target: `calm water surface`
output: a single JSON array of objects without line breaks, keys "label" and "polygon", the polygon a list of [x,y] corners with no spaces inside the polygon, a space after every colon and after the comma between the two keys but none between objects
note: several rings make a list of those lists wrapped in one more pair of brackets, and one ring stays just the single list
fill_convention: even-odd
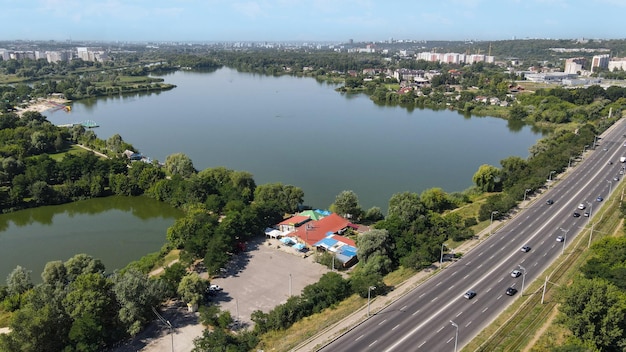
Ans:
[{"label": "calm water surface", "polygon": [[209,73],[180,71],[164,76],[166,82],[176,84],[177,88],[162,93],[74,102],[71,114],[60,111],[46,114],[52,122],[58,124],[94,119],[101,126],[94,131],[104,140],[117,133],[147,156],[164,161],[167,155],[179,152],[189,155],[197,169],[220,166],[251,172],[257,183],[280,182],[301,187],[305,192],[305,202],[315,207],[325,208],[333,202],[337,194],[344,190],[354,190],[363,208],[378,206],[385,210],[389,199],[395,193],[407,191],[420,192],[428,188],[441,187],[447,192],[462,191],[472,185],[471,178],[481,164],[499,165],[499,161],[509,156],[527,157],[529,147],[542,137],[542,133],[527,126],[509,126],[507,121],[494,118],[467,118],[453,111],[407,110],[400,107],[383,107],[375,105],[364,95],[342,95],[334,91],[334,87],[309,78],[260,76],[225,68]]},{"label": "calm water surface", "polygon": [[0,215],[0,280],[4,280],[18,264],[32,271],[33,282],[41,282],[40,275],[46,263],[55,260],[65,261],[77,253],[86,253],[103,261],[108,273],[123,267],[130,262],[139,259],[144,255],[159,250],[166,241],[166,230],[183,213],[165,204],[145,197],[109,197],[82,201],[63,205],[41,207]]}]

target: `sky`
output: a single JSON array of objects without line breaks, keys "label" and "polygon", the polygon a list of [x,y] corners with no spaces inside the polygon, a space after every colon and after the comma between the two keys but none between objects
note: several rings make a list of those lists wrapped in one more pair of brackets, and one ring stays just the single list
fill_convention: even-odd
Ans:
[{"label": "sky", "polygon": [[346,42],[350,39],[360,42],[408,39],[413,40],[500,40],[534,38],[565,39],[626,39],[626,0],[295,0],[0,0],[0,40],[69,40],[128,41],[270,41]]}]

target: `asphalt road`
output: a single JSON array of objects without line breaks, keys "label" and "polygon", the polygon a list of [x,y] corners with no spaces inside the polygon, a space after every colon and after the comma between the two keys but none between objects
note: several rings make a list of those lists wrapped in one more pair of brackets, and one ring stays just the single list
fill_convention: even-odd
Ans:
[{"label": "asphalt road", "polygon": [[[626,156],[625,138],[626,124],[620,120],[600,137],[596,150],[588,150],[583,154],[584,158],[574,162],[575,166],[561,179],[552,179],[544,195],[514,216],[473,250],[407,295],[390,305],[321,350],[332,351],[455,351],[455,342],[459,350],[489,324],[510,304],[521,296],[522,282],[526,286],[540,275],[554,261],[567,252],[567,246],[589,222],[591,218],[583,216],[585,211],[596,212],[603,203],[609,200],[609,192],[621,181],[620,168],[625,165],[619,162],[620,156]],[[462,294],[471,289],[478,294],[472,299],[465,299]],[[516,268],[526,274],[513,279],[509,274]],[[509,286],[518,289],[517,295],[509,296],[504,293]],[[531,247],[530,252],[523,252],[519,249],[526,245]],[[564,236],[564,242],[557,242],[557,236]],[[548,199],[554,200],[554,205],[545,204]],[[581,203],[586,207],[583,211],[577,208]],[[546,174],[546,179],[553,178],[557,175]],[[580,213],[581,217],[573,217],[574,212]],[[606,200],[597,202],[598,195]],[[620,181],[612,180],[617,175]]]}]

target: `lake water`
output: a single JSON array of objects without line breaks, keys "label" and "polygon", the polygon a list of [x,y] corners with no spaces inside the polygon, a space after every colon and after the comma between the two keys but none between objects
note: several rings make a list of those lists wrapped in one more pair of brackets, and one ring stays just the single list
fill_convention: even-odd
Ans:
[{"label": "lake water", "polygon": [[499,161],[510,156],[527,157],[529,147],[542,137],[542,132],[527,126],[510,126],[507,121],[495,118],[465,117],[453,111],[408,110],[400,107],[376,106],[366,95],[343,95],[333,91],[335,87],[309,78],[264,76],[223,68],[213,72],[198,72],[180,71],[163,76],[166,82],[176,84],[177,88],[166,92],[74,102],[71,113],[60,111],[47,113],[48,119],[57,125],[93,119],[101,126],[94,131],[104,140],[117,133],[147,156],[162,161],[170,154],[181,152],[189,155],[197,169],[220,166],[252,172],[257,184],[280,182],[301,187],[305,193],[305,203],[317,208],[327,208],[342,190],[354,190],[364,209],[379,205],[385,212],[390,197],[395,193],[409,191],[418,193],[431,187],[441,187],[447,192],[462,191],[472,185],[472,177],[482,163],[499,166]]},{"label": "lake water", "polygon": [[4,279],[18,264],[32,271],[31,279],[35,282],[41,282],[40,275],[46,263],[55,260],[65,261],[77,253],[86,253],[103,261],[108,273],[123,267],[132,261],[140,259],[144,255],[159,250],[166,241],[166,230],[183,213],[165,204],[146,197],[120,197],[116,196],[82,201],[63,205],[41,207],[0,215],[0,285],[4,285]]}]

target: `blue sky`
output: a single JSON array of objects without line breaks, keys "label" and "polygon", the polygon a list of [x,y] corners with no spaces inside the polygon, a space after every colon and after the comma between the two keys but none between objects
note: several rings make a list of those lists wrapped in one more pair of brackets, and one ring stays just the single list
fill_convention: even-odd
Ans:
[{"label": "blue sky", "polygon": [[585,38],[626,38],[626,0],[371,0],[0,0],[0,40],[55,40],[158,41],[323,41],[344,42],[351,38],[357,41],[375,41],[393,39],[438,40],[497,40],[517,38],[541,38],[562,39]]}]

